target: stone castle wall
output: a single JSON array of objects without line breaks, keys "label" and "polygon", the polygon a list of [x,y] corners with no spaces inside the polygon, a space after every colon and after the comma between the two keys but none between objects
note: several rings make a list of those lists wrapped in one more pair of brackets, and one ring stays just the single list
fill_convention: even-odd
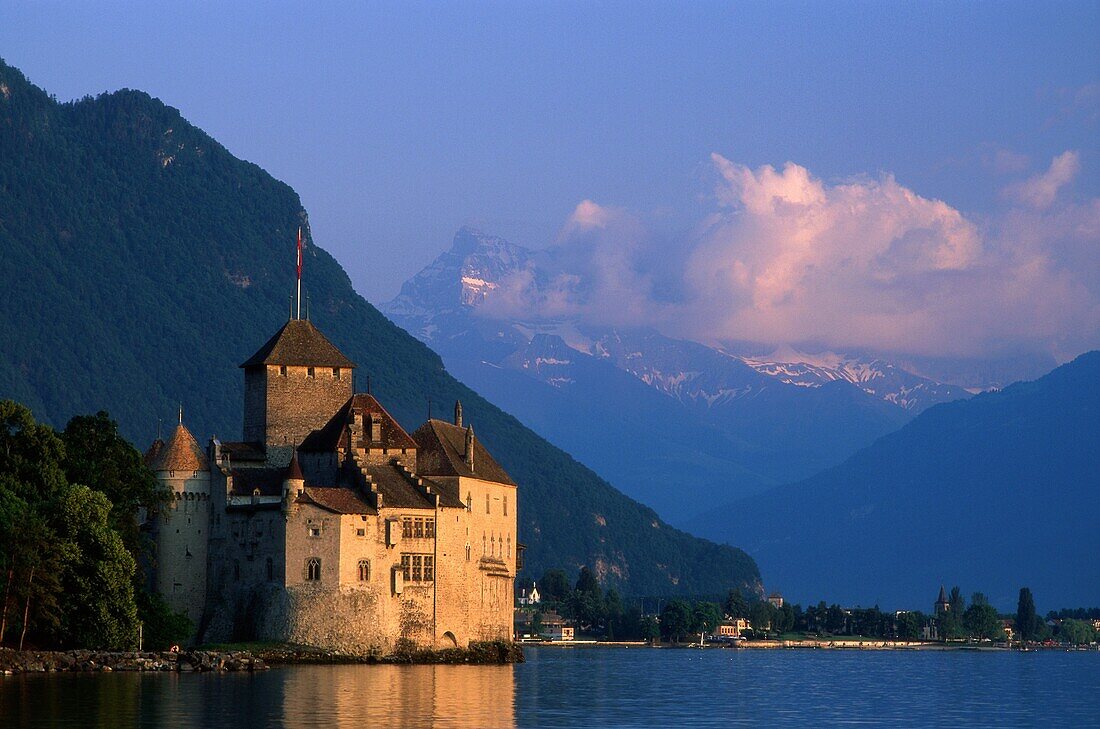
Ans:
[{"label": "stone castle wall", "polygon": [[206,598],[208,546],[210,535],[211,496],[209,471],[166,472],[157,473],[160,484],[171,492],[172,498],[158,513],[155,535],[156,553],[155,587],[173,610],[183,612],[197,625],[202,616]]},{"label": "stone castle wall", "polygon": [[321,428],[347,401],[353,394],[353,370],[345,368],[340,369],[338,378],[331,367],[308,367],[267,365],[249,368],[245,374],[244,440],[263,442],[270,447],[288,449],[298,444],[313,430]]}]

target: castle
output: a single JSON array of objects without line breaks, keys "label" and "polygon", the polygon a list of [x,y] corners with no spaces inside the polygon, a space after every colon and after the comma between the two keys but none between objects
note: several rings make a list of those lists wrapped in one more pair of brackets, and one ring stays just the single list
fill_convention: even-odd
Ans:
[{"label": "castle", "polygon": [[308,319],[292,318],[244,364],[244,440],[224,443],[214,438],[203,449],[181,421],[166,443],[158,438],[145,455],[148,464],[172,498],[151,523],[157,550],[153,585],[174,610],[185,612],[197,628],[197,641],[264,640],[303,644],[356,653],[388,652],[402,645],[442,648],[511,637],[514,579],[522,548],[517,541],[517,486],[463,421],[461,404],[456,402],[453,422],[430,419],[410,435],[371,394],[353,393],[353,364]]}]

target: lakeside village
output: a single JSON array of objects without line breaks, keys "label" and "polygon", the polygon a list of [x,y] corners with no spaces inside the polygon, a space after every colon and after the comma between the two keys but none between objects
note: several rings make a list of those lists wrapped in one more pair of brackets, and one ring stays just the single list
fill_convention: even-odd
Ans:
[{"label": "lakeside village", "polygon": [[1061,609],[1040,617],[1029,589],[1022,587],[1016,614],[1001,615],[981,593],[974,593],[967,602],[958,586],[946,591],[942,585],[929,613],[916,610],[885,612],[877,608],[847,608],[823,602],[806,607],[786,602],[780,593],[771,593],[764,599],[748,599],[736,588],[720,600],[638,599],[625,602],[613,587],[603,592],[591,571],[583,567],[575,584],[571,588],[564,570],[548,570],[538,582],[522,578],[516,582],[515,639],[521,643],[559,646],[612,644],[748,648],[924,648],[941,649],[949,647],[1100,649],[1100,608]]},{"label": "lakeside village", "polygon": [[959,589],[941,590],[931,613],[789,605],[779,594],[745,596],[736,590],[716,599],[622,597],[612,586],[604,589],[591,569],[581,566],[575,582],[562,569],[549,569],[535,583],[522,575],[524,546],[517,540],[518,486],[485,448],[456,402],[453,419],[430,419],[409,434],[371,393],[354,393],[351,361],[299,312],[239,367],[243,370],[243,439],[198,441],[184,425],[184,413],[167,441],[158,438],[143,455],[121,435],[107,413],[74,417],[61,432],[35,420],[28,407],[0,400],[0,673],[44,670],[253,670],[267,662],[335,661],[504,662],[524,660],[517,644],[577,645],[586,642],[716,646],[927,645],[1096,645],[1100,609],[1061,611],[1040,619],[1029,589],[1022,588],[1016,615],[1001,616],[979,592],[965,600]]}]

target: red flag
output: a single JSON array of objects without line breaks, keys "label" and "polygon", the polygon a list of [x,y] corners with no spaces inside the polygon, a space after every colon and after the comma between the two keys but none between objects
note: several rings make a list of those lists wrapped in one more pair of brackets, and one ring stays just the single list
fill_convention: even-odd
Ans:
[{"label": "red flag", "polygon": [[302,265],[302,244],[301,227],[298,228],[297,247],[297,277],[299,281],[301,279]]}]

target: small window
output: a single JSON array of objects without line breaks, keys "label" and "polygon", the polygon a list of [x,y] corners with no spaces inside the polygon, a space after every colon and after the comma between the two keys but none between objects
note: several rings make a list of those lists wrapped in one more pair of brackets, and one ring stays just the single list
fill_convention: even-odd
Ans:
[{"label": "small window", "polygon": [[424,555],[423,581],[427,582],[434,581],[434,556],[430,555]]},{"label": "small window", "polygon": [[310,526],[308,529],[308,535],[311,537],[321,537],[321,528],[316,526]]},{"label": "small window", "polygon": [[306,567],[306,581],[320,581],[321,577],[321,562],[320,558],[314,557],[307,560]]},{"label": "small window", "polygon": [[411,565],[412,555],[402,555],[401,560],[401,567],[404,581],[411,581]]},{"label": "small window", "polygon": [[414,538],[422,538],[425,536],[424,527],[424,518],[416,518],[413,523],[413,534]]},{"label": "small window", "polygon": [[506,494],[503,497],[503,515],[508,517],[508,498]]},{"label": "small window", "polygon": [[358,581],[365,582],[370,580],[370,564],[369,560],[363,559],[358,561]]},{"label": "small window", "polygon": [[490,514],[491,513],[490,508],[490,497],[488,493],[486,493],[485,500],[485,508],[486,514]]},{"label": "small window", "polygon": [[280,377],[281,376],[286,377],[287,375],[287,366],[285,365],[280,365],[279,370]]},{"label": "small window", "polygon": [[308,367],[307,370],[307,377],[310,378],[315,378],[315,368],[313,367]]},{"label": "small window", "polygon": [[333,378],[338,380],[341,379],[341,370],[338,366],[331,369]]},{"label": "small window", "polygon": [[434,518],[426,518],[424,524],[424,536],[427,538],[435,538],[435,522]]},{"label": "small window", "polygon": [[468,492],[466,500],[466,505],[467,511],[472,511],[472,493]]},{"label": "small window", "polygon": [[471,545],[467,542],[465,546],[465,551],[466,561],[470,561],[471,557]]},{"label": "small window", "polygon": [[413,520],[408,517],[402,519],[402,537],[407,539],[408,538],[412,538],[413,532]]},{"label": "small window", "polygon": [[365,529],[361,528],[356,530],[356,536],[359,537],[365,537]]}]

